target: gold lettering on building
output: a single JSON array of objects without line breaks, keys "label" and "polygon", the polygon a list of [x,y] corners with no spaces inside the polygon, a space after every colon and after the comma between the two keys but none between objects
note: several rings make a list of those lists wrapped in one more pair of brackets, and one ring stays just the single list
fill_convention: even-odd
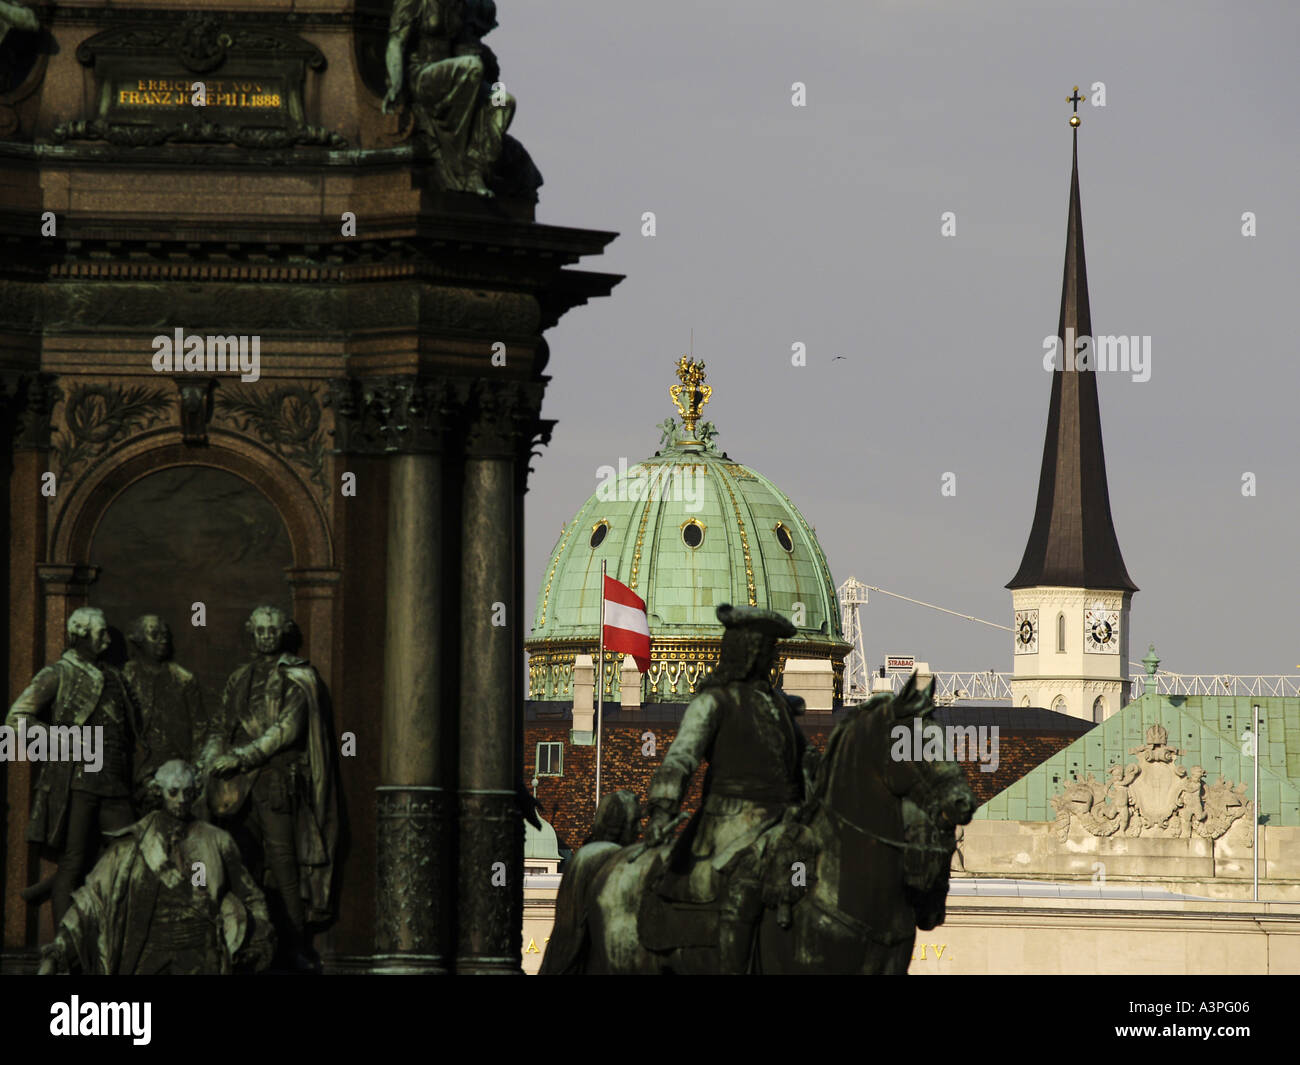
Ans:
[{"label": "gold lettering on building", "polygon": [[[286,99],[274,84],[270,86],[254,81],[236,81],[228,79],[208,79],[203,81],[208,93],[207,107],[243,110],[280,110]],[[116,105],[120,108],[190,107],[193,82],[182,78],[140,78],[119,86],[116,95]]]}]

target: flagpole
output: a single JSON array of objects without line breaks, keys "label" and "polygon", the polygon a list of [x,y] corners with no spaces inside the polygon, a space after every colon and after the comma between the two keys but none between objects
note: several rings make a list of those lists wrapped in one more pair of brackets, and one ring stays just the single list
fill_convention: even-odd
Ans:
[{"label": "flagpole", "polygon": [[601,756],[601,743],[603,727],[603,688],[604,654],[605,594],[606,561],[602,559],[600,589],[600,625],[598,665],[596,735],[595,803],[598,809],[600,798]]},{"label": "flagpole", "polygon": [[1259,835],[1260,813],[1259,788],[1259,759],[1260,747],[1259,724],[1259,703],[1253,704],[1252,735],[1254,742],[1253,775],[1253,784],[1254,822],[1252,851],[1253,861],[1253,901],[1259,902]]}]

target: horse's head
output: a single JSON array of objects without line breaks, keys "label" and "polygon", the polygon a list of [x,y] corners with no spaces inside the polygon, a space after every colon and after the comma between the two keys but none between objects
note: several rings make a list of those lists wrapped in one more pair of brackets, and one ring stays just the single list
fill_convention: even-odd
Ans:
[{"label": "horse's head", "polygon": [[828,814],[832,832],[843,840],[839,850],[838,908],[879,929],[888,926],[899,937],[910,935],[916,926],[929,929],[943,920],[950,858],[956,846],[955,827],[969,822],[977,804],[960,765],[943,757],[946,748],[941,741],[937,758],[930,716],[934,708],[933,683],[918,691],[914,673],[897,696],[882,694],[848,711],[830,737],[813,793]]},{"label": "horse's head", "polygon": [[846,813],[866,800],[878,803],[882,792],[897,800],[908,799],[940,828],[947,830],[969,822],[977,804],[960,766],[955,762],[924,757],[929,746],[926,731],[939,728],[928,721],[934,707],[934,682],[919,690],[914,673],[897,695],[881,694],[848,711],[830,738],[817,783],[817,794],[833,807]]}]

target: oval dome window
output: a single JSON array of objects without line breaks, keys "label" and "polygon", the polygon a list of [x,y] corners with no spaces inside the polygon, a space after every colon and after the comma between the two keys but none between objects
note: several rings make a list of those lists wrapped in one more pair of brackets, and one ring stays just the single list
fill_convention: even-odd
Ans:
[{"label": "oval dome window", "polygon": [[788,530],[782,523],[778,522],[775,528],[776,536],[779,544],[787,553],[793,553],[793,542]]},{"label": "oval dome window", "polygon": [[692,520],[683,525],[682,530],[682,538],[687,547],[694,549],[699,547],[703,540],[704,536],[704,530],[702,526]]},{"label": "oval dome window", "polygon": [[602,521],[595,526],[591,535],[590,541],[590,545],[593,549],[599,547],[608,534],[609,526],[607,522]]}]

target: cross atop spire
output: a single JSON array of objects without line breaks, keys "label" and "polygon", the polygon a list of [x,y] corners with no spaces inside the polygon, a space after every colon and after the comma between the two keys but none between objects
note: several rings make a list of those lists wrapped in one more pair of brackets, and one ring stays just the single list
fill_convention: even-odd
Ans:
[{"label": "cross atop spire", "polygon": [[1019,571],[1007,588],[1059,586],[1136,592],[1123,561],[1111,515],[1101,431],[1096,370],[1075,368],[1064,347],[1075,338],[1092,337],[1081,215],[1076,130],[1074,145],[1062,293],[1057,336],[1061,347],[1058,368],[1053,371],[1049,411],[1037,502],[1032,528]]},{"label": "cross atop spire", "polygon": [[1079,88],[1076,84],[1073,89],[1073,95],[1066,98],[1066,102],[1072,102],[1074,106],[1074,112],[1070,119],[1070,125],[1076,128],[1080,125],[1081,121],[1078,115],[1078,107],[1080,103],[1084,101],[1087,97],[1079,95]]}]

